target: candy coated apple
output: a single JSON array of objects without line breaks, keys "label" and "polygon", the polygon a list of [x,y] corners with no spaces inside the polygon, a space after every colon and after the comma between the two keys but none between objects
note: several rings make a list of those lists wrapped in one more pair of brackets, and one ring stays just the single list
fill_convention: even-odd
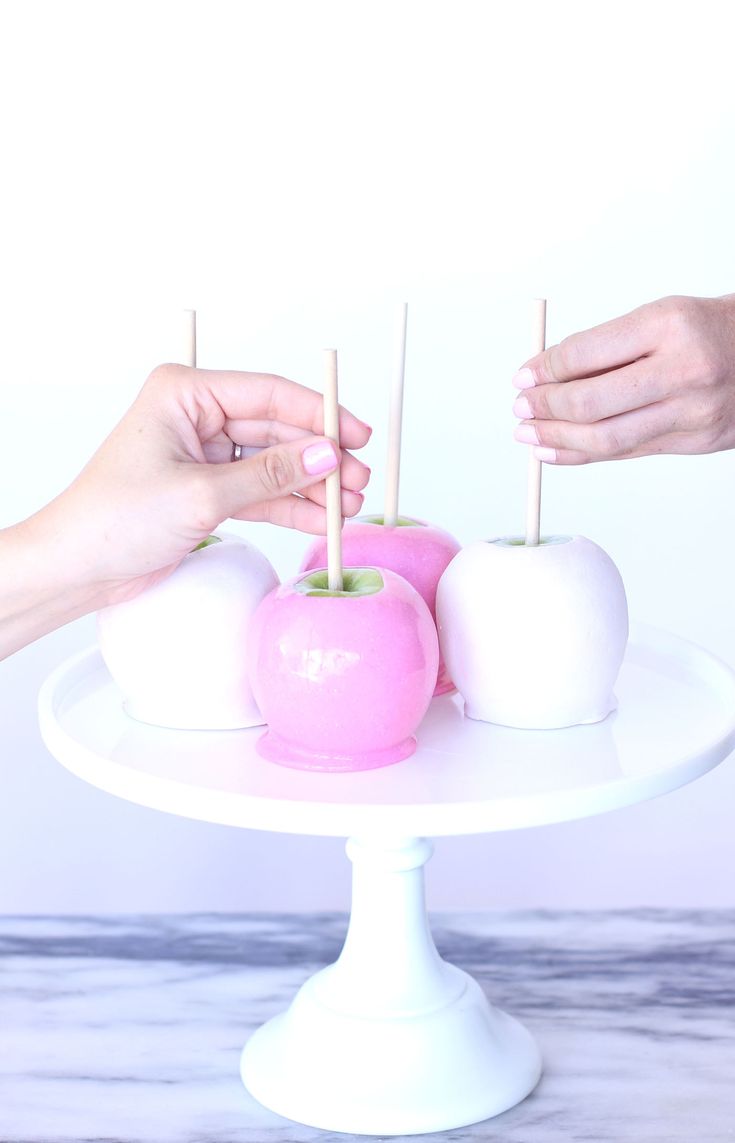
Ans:
[{"label": "candy coated apple", "polygon": [[371,769],[397,762],[415,751],[415,732],[431,701],[438,663],[438,643],[434,622],[421,596],[401,577],[386,569],[353,568],[344,570],[344,590],[336,592],[327,587],[327,571],[320,570],[293,578],[271,592],[258,608],[253,620],[248,660],[252,688],[269,730],[258,742],[259,752],[273,761],[296,768],[335,771]]},{"label": "candy coated apple", "polygon": [[600,547],[582,536],[551,536],[536,546],[527,546],[521,537],[507,537],[469,545],[456,556],[440,580],[437,595],[437,618],[441,645],[450,672],[464,700],[468,717],[509,726],[530,729],[548,729],[601,721],[615,706],[613,689],[623,658],[629,631],[625,591],[620,574],[611,558]]},{"label": "candy coated apple", "polygon": [[232,729],[263,724],[246,674],[246,652],[252,615],[260,602],[279,580],[269,561],[257,548],[237,536],[221,534],[210,538],[188,555],[169,577],[128,601],[109,606],[98,613],[97,624],[100,647],[106,665],[122,693],[126,711],[138,721],[177,729]]},{"label": "candy coated apple", "polygon": [[[459,543],[446,531],[428,523],[407,517],[399,517],[396,527],[384,527],[382,516],[365,516],[346,521],[342,534],[342,556],[345,566],[375,566],[389,569],[402,576],[420,593],[435,620],[435,605],[437,584],[443,572],[460,549]],[[309,548],[302,562],[301,572],[324,566],[326,562],[326,541],[320,537]],[[438,695],[448,693],[456,689],[441,658],[434,694]]]}]

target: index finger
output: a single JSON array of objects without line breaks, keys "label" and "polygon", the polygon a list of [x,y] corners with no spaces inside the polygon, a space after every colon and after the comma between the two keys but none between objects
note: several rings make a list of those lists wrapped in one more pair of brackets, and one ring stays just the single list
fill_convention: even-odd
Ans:
[{"label": "index finger", "polygon": [[[200,409],[208,421],[208,427],[222,428],[226,421],[258,419],[288,424],[318,435],[323,435],[323,401],[321,393],[278,375],[244,372],[192,369],[184,367],[170,367],[176,369],[176,382],[185,390],[192,386]],[[349,449],[359,448],[366,444],[371,434],[371,428],[345,408],[340,407],[340,444]]]},{"label": "index finger", "polygon": [[591,377],[632,363],[652,352],[656,344],[658,326],[653,305],[646,305],[627,314],[587,330],[573,334],[525,362],[513,379],[513,383],[518,389]]}]

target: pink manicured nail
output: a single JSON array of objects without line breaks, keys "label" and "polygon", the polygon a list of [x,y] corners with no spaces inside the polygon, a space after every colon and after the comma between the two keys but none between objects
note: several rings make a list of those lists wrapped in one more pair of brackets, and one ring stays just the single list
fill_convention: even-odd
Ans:
[{"label": "pink manicured nail", "polygon": [[302,457],[303,465],[306,472],[312,475],[319,475],[333,470],[337,464],[337,455],[333,445],[329,442],[319,442],[308,446],[303,450]]},{"label": "pink manicured nail", "polygon": [[538,435],[534,426],[530,425],[518,425],[514,431],[514,438],[518,441],[525,444],[538,445],[539,441]]},{"label": "pink manicured nail", "polygon": [[557,459],[557,450],[552,448],[544,447],[538,447],[534,449],[534,455],[537,460],[548,463],[555,463]]},{"label": "pink manicured nail", "polygon": [[516,388],[525,389],[535,386],[536,382],[533,374],[531,370],[527,368],[523,368],[514,375],[512,379],[512,383]]},{"label": "pink manicured nail", "polygon": [[524,420],[529,419],[533,419],[534,414],[531,408],[528,398],[524,396],[520,396],[515,402],[512,410],[514,415],[520,419]]}]

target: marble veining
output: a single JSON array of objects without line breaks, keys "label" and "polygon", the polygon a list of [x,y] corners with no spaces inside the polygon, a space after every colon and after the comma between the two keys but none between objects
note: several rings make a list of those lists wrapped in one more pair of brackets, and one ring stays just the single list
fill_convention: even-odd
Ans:
[{"label": "marble veining", "polygon": [[[374,1137],[340,1135],[295,1125],[261,1108],[241,1086],[238,1073],[241,1046],[259,1024],[285,1007],[305,978],[338,955],[348,923],[345,915],[204,915],[159,917],[12,917],[0,919],[0,1143],[325,1143]],[[545,1074],[537,1091],[522,1104],[494,1120],[424,1139],[437,1141],[496,1140],[506,1143],[622,1143],[717,1143],[735,1140],[735,911],[636,910],[607,912],[442,914],[432,919],[435,938],[442,955],[477,977],[491,1000],[519,1017],[536,1036],[545,1057]]]}]

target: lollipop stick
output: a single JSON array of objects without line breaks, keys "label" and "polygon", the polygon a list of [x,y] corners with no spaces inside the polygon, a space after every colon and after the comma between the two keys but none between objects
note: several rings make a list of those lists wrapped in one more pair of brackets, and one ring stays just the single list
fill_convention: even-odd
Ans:
[{"label": "lollipop stick", "polygon": [[[542,480],[542,463],[535,457],[532,446],[529,450],[525,545],[538,546],[540,539],[541,484]],[[533,313],[533,339],[532,351],[535,355],[545,350],[546,326],[546,299],[535,299]]]},{"label": "lollipop stick", "polygon": [[397,525],[400,470],[402,421],[406,347],[407,303],[402,303],[398,308],[396,320],[394,370],[391,391],[389,421],[389,437],[386,470],[386,479],[384,525],[390,527]]},{"label": "lollipop stick", "polygon": [[192,367],[196,367],[197,361],[196,330],[196,310],[183,310],[182,348],[182,363]]},{"label": "lollipop stick", "polygon": [[[343,522],[341,506],[341,480],[339,466],[336,471],[326,477],[327,548],[328,590],[343,591],[342,554],[342,528]],[[338,392],[337,350],[325,350],[325,374],[323,402],[324,406],[324,435],[330,439],[339,447],[339,415]]]}]

